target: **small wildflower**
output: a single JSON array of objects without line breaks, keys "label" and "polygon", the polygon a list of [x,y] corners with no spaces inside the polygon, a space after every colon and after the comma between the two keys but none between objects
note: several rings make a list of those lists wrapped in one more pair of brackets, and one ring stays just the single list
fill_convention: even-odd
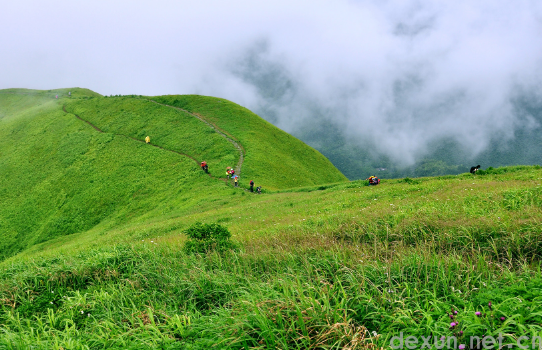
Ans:
[{"label": "small wildflower", "polygon": [[463,331],[460,331],[459,334],[461,337],[463,335]]},{"label": "small wildflower", "polygon": [[372,331],[372,335],[375,337],[378,335],[376,331]]},{"label": "small wildflower", "polygon": [[453,319],[454,317],[455,316],[451,314],[449,315],[450,319]]},{"label": "small wildflower", "polygon": [[79,311],[82,313],[80,314],[84,314],[84,311],[83,310]]},{"label": "small wildflower", "polygon": [[491,310],[492,305],[491,301],[490,303],[489,301],[488,305]]},{"label": "small wildflower", "polygon": [[461,350],[465,349],[465,345],[464,344],[460,344],[459,346],[459,350]]},{"label": "small wildflower", "polygon": [[456,311],[454,311],[454,315],[457,315],[459,313]]},{"label": "small wildflower", "polygon": [[501,321],[505,321],[506,318],[505,317],[501,317],[500,319]]},{"label": "small wildflower", "polygon": [[450,328],[452,328],[456,326],[458,324],[454,322],[453,321],[450,325]]},{"label": "small wildflower", "polygon": [[481,312],[478,311],[476,312],[475,313],[476,316],[481,316]]},{"label": "small wildflower", "polygon": [[53,304],[52,300],[50,303],[51,304]]}]

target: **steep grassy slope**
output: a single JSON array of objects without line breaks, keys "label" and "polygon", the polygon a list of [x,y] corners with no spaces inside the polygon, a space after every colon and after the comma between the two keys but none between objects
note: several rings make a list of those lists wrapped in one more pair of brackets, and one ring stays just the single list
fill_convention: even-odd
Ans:
[{"label": "steep grassy slope", "polygon": [[181,108],[204,117],[240,141],[246,151],[246,157],[243,169],[244,177],[253,179],[258,183],[263,183],[265,187],[274,188],[285,188],[305,186],[327,183],[344,181],[347,179],[326,158],[317,151],[307,146],[303,142],[273,126],[245,108],[226,100],[203,96],[191,95],[175,95],[152,97],[156,101]]},{"label": "steep grassy slope", "polygon": [[[56,100],[53,93],[27,94],[0,93],[1,105],[10,107],[4,109],[4,116],[0,121],[0,186],[1,201],[0,206],[0,229],[4,235],[0,245],[0,256],[5,257],[32,245],[59,236],[85,231],[97,225],[116,225],[156,210],[163,211],[173,206],[194,205],[204,200],[205,195],[223,189],[224,185],[204,175],[192,159],[111,133],[99,133],[87,124],[61,110],[66,98]],[[193,195],[200,188],[205,188],[200,197]],[[22,110],[20,114],[12,113],[18,109]]]},{"label": "steep grassy slope", "polygon": [[121,134],[143,141],[149,135],[152,144],[189,155],[198,161],[207,161],[212,174],[217,177],[225,177],[226,166],[235,166],[238,162],[240,154],[233,145],[207,125],[189,114],[145,100],[127,97],[117,97],[113,98],[106,98],[83,100],[72,99],[66,103],[66,110],[74,113],[97,126],[106,133]]}]

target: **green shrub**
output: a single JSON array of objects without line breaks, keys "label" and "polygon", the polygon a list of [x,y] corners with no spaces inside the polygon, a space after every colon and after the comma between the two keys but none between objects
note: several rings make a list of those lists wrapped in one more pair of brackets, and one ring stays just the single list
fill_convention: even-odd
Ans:
[{"label": "green shrub", "polygon": [[229,250],[238,250],[238,246],[230,240],[231,234],[227,228],[219,224],[203,224],[198,222],[183,232],[188,236],[189,240],[185,244],[184,249],[187,254],[207,253],[211,251],[223,252]]}]

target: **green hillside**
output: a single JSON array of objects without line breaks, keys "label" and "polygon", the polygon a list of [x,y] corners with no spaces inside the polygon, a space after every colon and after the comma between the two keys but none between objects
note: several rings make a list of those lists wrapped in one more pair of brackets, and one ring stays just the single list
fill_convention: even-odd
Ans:
[{"label": "green hillside", "polygon": [[331,163],[331,162],[314,149],[307,146],[303,142],[273,126],[245,108],[226,100],[203,96],[191,95],[175,95],[173,96],[163,96],[152,98],[156,101],[181,108],[190,112],[203,116],[240,142],[246,152],[246,158],[243,167],[244,176],[266,184],[269,188],[287,188],[345,181],[346,179]]},{"label": "green hillside", "polygon": [[[0,136],[4,142],[0,146],[0,192],[4,200],[0,203],[1,227],[5,237],[0,243],[0,257],[6,257],[35,244],[52,238],[86,231],[97,226],[108,228],[181,207],[193,207],[206,202],[208,196],[229,198],[231,194],[224,180],[226,166],[235,166],[241,175],[241,186],[248,187],[249,176],[266,190],[346,180],[322,155],[243,109],[236,117],[241,123],[274,133],[261,135],[256,132],[257,141],[251,141],[247,135],[239,131],[240,149],[210,126],[189,113],[136,97],[104,97],[85,89],[66,89],[43,91],[20,89],[0,90]],[[284,151],[283,144],[274,150],[273,140],[288,140],[287,146],[297,155],[290,157]],[[203,159],[208,162],[212,177],[206,176],[198,166]],[[210,105],[216,100],[225,105],[242,108],[230,102],[205,97]],[[217,124],[229,130],[227,117]],[[152,147],[140,141],[150,135]],[[199,101],[201,97],[193,96],[186,99]],[[237,131],[233,128],[230,135],[236,135]],[[234,195],[243,194],[240,189]],[[225,116],[231,117],[231,110]],[[218,114],[210,114],[214,119]],[[240,162],[242,154],[245,162]]]},{"label": "green hillside", "polygon": [[[340,175],[326,183],[324,176],[333,176],[333,168],[325,168],[321,180],[308,173],[303,187],[297,182],[274,183],[265,166],[276,152],[288,164],[305,164],[294,176],[327,163],[318,163],[318,154],[263,122],[259,129],[257,117],[231,102],[199,96],[129,97],[100,97],[84,90],[0,91],[0,196],[0,230],[2,234],[0,272],[0,349],[350,349],[389,348],[391,339],[399,335],[430,338],[456,337],[458,346],[468,344],[471,336],[485,337],[503,335],[503,345],[514,344],[520,336],[542,336],[542,167],[522,166],[482,170],[477,174],[384,180],[376,187],[362,181],[343,182]],[[231,232],[233,241],[240,246],[240,251],[194,255],[185,253],[186,230],[197,222],[221,224]],[[257,195],[228,185],[213,168],[238,164],[242,153],[245,159],[241,167],[242,187],[252,171],[258,184],[273,183],[278,190]],[[198,168],[200,157],[211,163],[211,178]],[[228,137],[217,137],[210,126],[193,115],[199,115]],[[281,146],[272,150],[275,131]],[[141,141],[148,134],[151,138],[151,146]],[[214,140],[202,146],[199,139]],[[286,153],[290,146],[298,155]],[[150,99],[185,111],[157,104]],[[243,145],[243,154],[233,143]]]}]

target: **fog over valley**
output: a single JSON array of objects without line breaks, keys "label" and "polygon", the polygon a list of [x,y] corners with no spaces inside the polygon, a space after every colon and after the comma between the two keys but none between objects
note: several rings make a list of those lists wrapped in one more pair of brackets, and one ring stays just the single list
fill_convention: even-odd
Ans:
[{"label": "fog over valley", "polygon": [[461,172],[473,162],[481,162],[483,167],[516,164],[542,164],[542,2],[529,0],[509,2],[499,0],[459,1],[298,1],[294,3],[281,0],[265,4],[246,1],[207,1],[196,2],[152,1],[96,1],[91,4],[63,1],[23,1],[4,4],[0,14],[1,46],[0,88],[48,89],[77,86],[88,88],[105,95],[128,94],[154,95],[173,94],[197,94],[223,97],[249,108],[274,124],[318,149],[351,179],[363,177],[380,168],[384,177]]}]

